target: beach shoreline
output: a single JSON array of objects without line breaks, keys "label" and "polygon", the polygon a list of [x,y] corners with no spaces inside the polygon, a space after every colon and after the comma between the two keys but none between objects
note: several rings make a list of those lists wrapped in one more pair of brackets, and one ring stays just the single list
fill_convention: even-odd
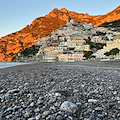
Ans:
[{"label": "beach shoreline", "polygon": [[[119,117],[120,95],[120,85],[119,87],[120,81],[120,61],[88,61],[84,62],[62,63],[34,63],[5,68],[0,69],[0,101],[1,99],[0,108],[0,120],[7,120],[12,119],[21,120],[26,119],[45,120],[55,118],[69,119],[70,117],[74,120],[81,120],[90,118],[91,119],[111,119],[109,118],[118,119]],[[65,108],[68,107],[64,105],[66,100],[71,106],[71,108]],[[72,112],[71,109],[75,109]],[[62,109],[63,105],[65,109],[63,107]]]}]

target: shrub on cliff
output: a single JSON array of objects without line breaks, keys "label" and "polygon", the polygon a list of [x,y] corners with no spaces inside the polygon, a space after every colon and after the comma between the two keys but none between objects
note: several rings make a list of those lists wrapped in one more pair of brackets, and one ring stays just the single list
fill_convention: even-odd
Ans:
[{"label": "shrub on cliff", "polygon": [[27,48],[21,52],[21,54],[24,58],[25,57],[29,55],[36,55],[39,50],[39,49],[40,48],[35,45],[32,46],[28,48]]},{"label": "shrub on cliff", "polygon": [[117,55],[115,54],[119,53],[120,50],[118,48],[114,48],[108,52],[104,53],[104,55],[108,56],[113,55]]}]

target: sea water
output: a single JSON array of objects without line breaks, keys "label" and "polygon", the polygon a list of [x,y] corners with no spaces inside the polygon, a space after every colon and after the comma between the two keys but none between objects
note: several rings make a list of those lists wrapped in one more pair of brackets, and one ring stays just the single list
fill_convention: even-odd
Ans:
[{"label": "sea water", "polygon": [[0,62],[0,68],[3,68],[15,66],[24,64],[28,64],[27,63],[23,63],[11,62]]}]

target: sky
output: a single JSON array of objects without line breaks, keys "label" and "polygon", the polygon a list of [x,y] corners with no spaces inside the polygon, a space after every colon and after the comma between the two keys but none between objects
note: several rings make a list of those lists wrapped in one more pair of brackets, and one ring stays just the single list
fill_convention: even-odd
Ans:
[{"label": "sky", "polygon": [[87,13],[91,15],[102,15],[107,13],[113,10],[119,6],[120,4],[120,0],[0,0],[0,37],[2,37],[8,34],[18,31],[23,28],[27,25],[31,24],[31,23],[35,18],[44,16],[54,9],[55,8],[62,9],[60,8],[65,8],[71,11],[74,11],[78,13]]}]

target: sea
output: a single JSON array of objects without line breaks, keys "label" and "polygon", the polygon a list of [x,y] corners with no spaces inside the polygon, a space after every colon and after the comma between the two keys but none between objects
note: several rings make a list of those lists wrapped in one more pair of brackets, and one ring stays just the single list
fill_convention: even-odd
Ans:
[{"label": "sea", "polygon": [[29,64],[27,63],[23,63],[11,62],[0,62],[0,69],[3,68],[5,68],[15,66],[25,64]]}]

